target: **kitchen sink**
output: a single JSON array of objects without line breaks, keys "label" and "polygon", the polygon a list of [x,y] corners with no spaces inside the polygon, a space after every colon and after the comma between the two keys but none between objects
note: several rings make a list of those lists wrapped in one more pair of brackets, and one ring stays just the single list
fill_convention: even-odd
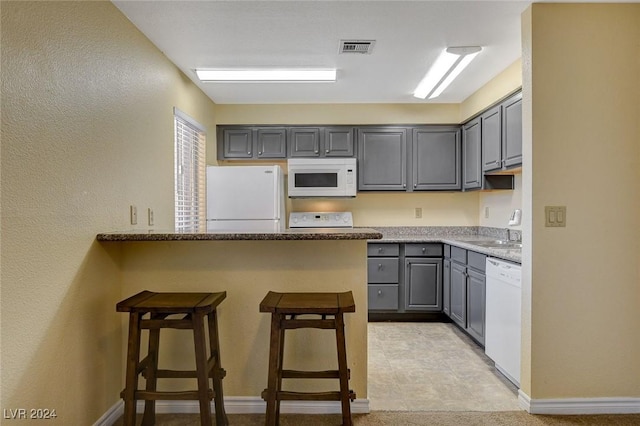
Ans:
[{"label": "kitchen sink", "polygon": [[514,241],[504,240],[469,240],[465,241],[461,241],[461,242],[478,246],[490,248],[518,249],[522,249],[522,243]]}]

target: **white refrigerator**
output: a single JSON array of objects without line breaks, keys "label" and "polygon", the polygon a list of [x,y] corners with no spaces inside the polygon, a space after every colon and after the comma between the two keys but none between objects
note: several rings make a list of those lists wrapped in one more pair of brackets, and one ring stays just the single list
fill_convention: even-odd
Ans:
[{"label": "white refrigerator", "polygon": [[284,175],[281,166],[207,166],[207,231],[214,232],[282,232],[285,228],[285,215]]}]

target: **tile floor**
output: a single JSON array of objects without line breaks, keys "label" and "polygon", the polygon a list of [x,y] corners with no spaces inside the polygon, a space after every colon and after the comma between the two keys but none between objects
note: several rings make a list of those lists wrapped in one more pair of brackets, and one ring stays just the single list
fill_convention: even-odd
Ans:
[{"label": "tile floor", "polygon": [[368,324],[368,395],[371,410],[394,411],[501,411],[518,410],[517,388],[495,370],[493,363],[473,341],[452,324],[431,322],[417,323],[374,322]]}]

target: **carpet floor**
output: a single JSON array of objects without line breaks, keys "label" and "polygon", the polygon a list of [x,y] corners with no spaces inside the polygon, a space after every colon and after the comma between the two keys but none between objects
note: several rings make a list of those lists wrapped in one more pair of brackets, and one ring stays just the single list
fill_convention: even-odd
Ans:
[{"label": "carpet floor", "polygon": [[[558,425],[591,426],[640,426],[640,414],[624,415],[559,416],[541,415],[532,415],[522,411],[484,412],[388,412],[379,411],[366,414],[353,414],[354,426],[416,426],[420,425],[441,426],[554,426]],[[280,426],[333,426],[341,424],[341,415],[317,415],[281,414]],[[156,425],[161,426],[194,426],[199,425],[199,416],[195,414],[158,414]],[[265,418],[263,414],[228,414],[230,425],[247,426],[263,426]],[[122,425],[121,418],[115,425]]]}]

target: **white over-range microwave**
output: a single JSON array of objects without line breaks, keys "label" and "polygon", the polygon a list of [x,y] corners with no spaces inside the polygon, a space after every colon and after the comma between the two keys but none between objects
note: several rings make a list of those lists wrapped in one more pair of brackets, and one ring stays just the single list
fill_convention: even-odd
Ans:
[{"label": "white over-range microwave", "polygon": [[288,159],[288,196],[293,198],[298,197],[355,197],[357,188],[356,181],[356,158],[319,158],[317,159]]}]

